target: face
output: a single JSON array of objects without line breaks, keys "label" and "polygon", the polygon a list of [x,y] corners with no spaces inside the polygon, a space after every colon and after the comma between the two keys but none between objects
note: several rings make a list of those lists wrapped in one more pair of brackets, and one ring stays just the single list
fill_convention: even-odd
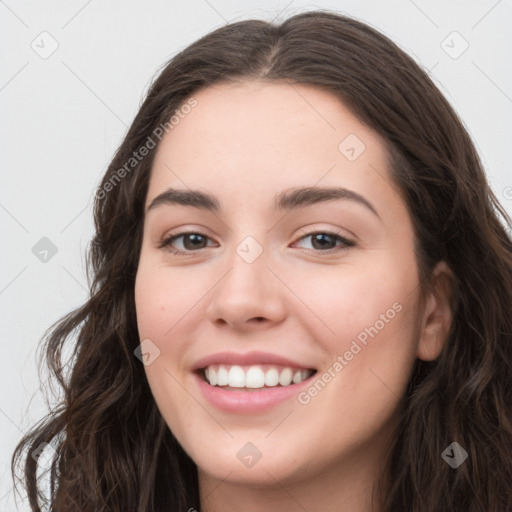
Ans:
[{"label": "face", "polygon": [[197,103],[164,137],[155,156],[146,203],[143,241],[135,289],[139,335],[149,354],[145,366],[147,378],[158,407],[170,429],[204,475],[235,482],[259,483],[299,481],[372,459],[393,427],[418,352],[421,326],[420,294],[412,223],[403,199],[391,180],[384,143],[378,134],[361,123],[336,97],[308,85],[250,82],[209,87],[194,95]]}]

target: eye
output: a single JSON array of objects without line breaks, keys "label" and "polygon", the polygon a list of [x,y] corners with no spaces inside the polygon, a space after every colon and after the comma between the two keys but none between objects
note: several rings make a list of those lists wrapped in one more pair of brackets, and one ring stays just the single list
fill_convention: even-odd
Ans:
[{"label": "eye", "polygon": [[[183,232],[181,233],[175,234],[165,238],[160,241],[158,248],[165,248],[174,254],[181,255],[186,255],[192,252],[196,249],[201,249],[205,247],[205,241],[209,239],[207,235],[197,232]],[[183,237],[182,243],[185,250],[177,249],[172,244]]]},{"label": "eye", "polygon": [[[199,232],[182,232],[163,238],[159,243],[158,248],[164,248],[173,254],[178,255],[189,255],[197,250],[207,247],[208,236]],[[315,252],[328,253],[339,252],[347,249],[355,245],[355,243],[341,236],[337,233],[325,231],[318,231],[309,233],[301,237],[298,242],[311,238],[313,248],[308,250]],[[175,241],[183,239],[181,242],[183,249],[174,247]]]},{"label": "eye", "polygon": [[[321,231],[306,234],[299,239],[299,242],[311,238],[313,249],[311,249],[315,252],[331,253],[345,250],[355,245],[352,241],[333,232]],[[337,241],[341,245],[336,246]]]}]

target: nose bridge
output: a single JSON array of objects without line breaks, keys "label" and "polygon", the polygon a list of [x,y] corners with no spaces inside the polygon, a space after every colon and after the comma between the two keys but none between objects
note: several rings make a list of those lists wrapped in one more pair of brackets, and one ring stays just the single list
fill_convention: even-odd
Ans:
[{"label": "nose bridge", "polygon": [[240,324],[252,318],[263,318],[274,321],[278,320],[284,313],[284,306],[283,287],[267,267],[272,259],[269,250],[253,236],[246,236],[234,249],[233,253],[226,258],[227,272],[214,288],[208,308],[208,315],[213,320],[222,319],[231,324]]}]

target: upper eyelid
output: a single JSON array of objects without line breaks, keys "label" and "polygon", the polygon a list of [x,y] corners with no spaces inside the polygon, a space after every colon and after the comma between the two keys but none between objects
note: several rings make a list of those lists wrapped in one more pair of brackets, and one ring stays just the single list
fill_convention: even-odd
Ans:
[{"label": "upper eyelid", "polygon": [[[345,228],[327,227],[311,228],[313,227],[305,227],[298,229],[299,233],[297,237],[318,233],[330,233],[335,234],[343,238],[347,239],[351,238],[357,240],[357,236],[349,230]],[[169,238],[187,234],[200,234],[209,238],[215,238],[215,235],[210,235],[210,230],[201,226],[202,227],[194,227],[193,226],[189,228],[185,227],[181,228],[179,227],[168,235],[161,236],[161,239],[167,239]]]},{"label": "upper eyelid", "polygon": [[[297,238],[300,238],[314,234],[321,233],[333,234],[341,237],[342,238],[348,239],[348,236],[353,236],[351,235],[345,236],[342,231],[334,228],[319,228],[315,229],[307,228],[303,228],[297,236]],[[190,234],[198,234],[202,236],[212,239],[213,237],[201,229],[194,229],[179,231],[162,236],[162,239],[167,239],[176,238]]]}]

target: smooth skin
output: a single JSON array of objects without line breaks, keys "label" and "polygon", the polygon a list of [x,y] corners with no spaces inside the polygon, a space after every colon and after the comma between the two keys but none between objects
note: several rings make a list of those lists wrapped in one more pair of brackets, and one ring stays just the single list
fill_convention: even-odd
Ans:
[{"label": "smooth skin", "polygon": [[[411,217],[397,186],[391,181],[384,139],[360,122],[335,96],[309,85],[253,81],[210,86],[193,95],[198,104],[162,139],[155,157],[145,206],[168,188],[199,190],[216,196],[221,208],[217,213],[185,205],[164,203],[145,212],[143,241],[135,288],[136,309],[140,340],[150,339],[161,352],[145,370],[156,404],[175,437],[198,466],[202,510],[207,512],[256,511],[331,511],[370,512],[372,487],[383,472],[384,455],[416,359],[435,360],[446,342],[452,320],[450,301],[453,275],[442,261],[432,274],[433,289],[422,302]],[[294,397],[257,414],[220,412],[203,397],[191,369],[199,358],[222,351],[241,353],[264,350],[317,367],[319,377],[350,348],[353,341],[398,302],[402,309],[305,405]],[[319,202],[287,211],[273,209],[275,196],[298,187],[344,187],[364,197],[376,211],[350,198]],[[237,253],[237,247],[250,235],[264,251],[250,264]],[[256,464],[247,468],[236,454],[249,441],[263,454]],[[366,146],[357,159],[342,143],[352,133]],[[162,239],[186,231],[204,235],[174,238],[171,248],[187,252],[184,256],[159,246]],[[349,246],[330,236],[315,242],[314,233],[334,232],[353,243]]]}]

